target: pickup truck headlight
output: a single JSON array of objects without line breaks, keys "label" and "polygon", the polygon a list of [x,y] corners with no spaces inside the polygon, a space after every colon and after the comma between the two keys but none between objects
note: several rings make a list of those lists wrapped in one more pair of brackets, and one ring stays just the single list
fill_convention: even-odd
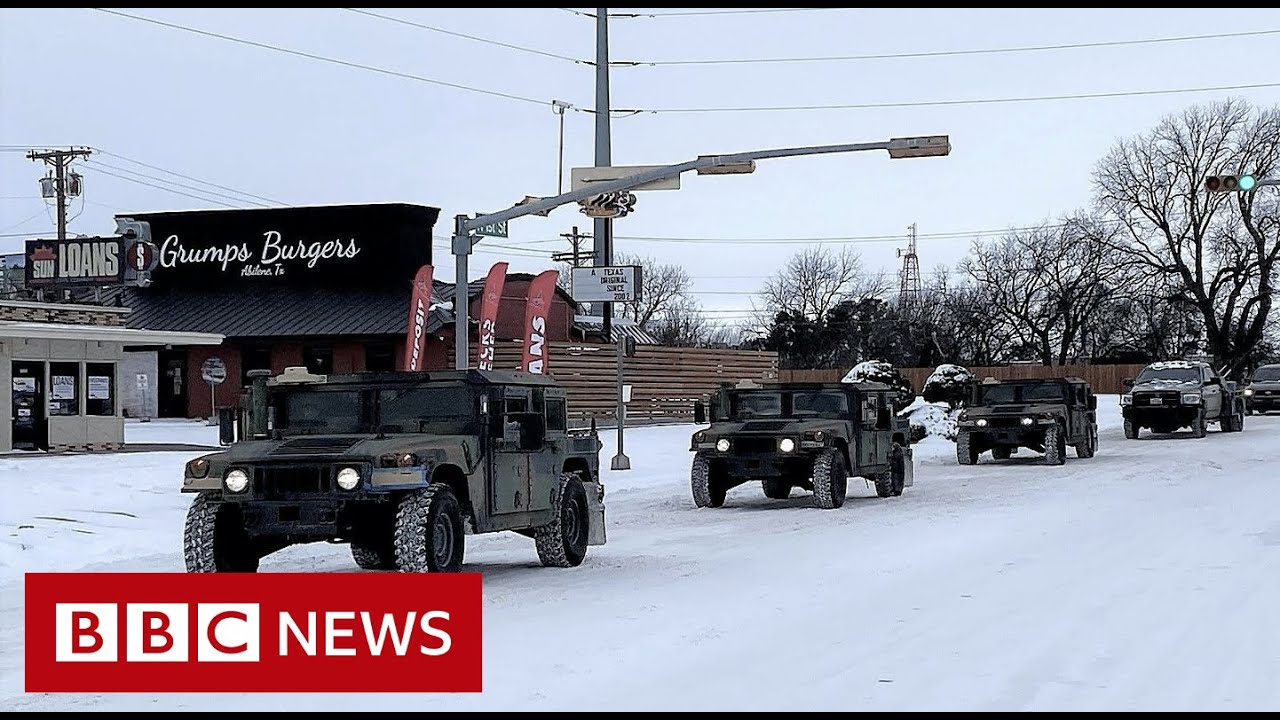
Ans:
[{"label": "pickup truck headlight", "polygon": [[1123,394],[1120,398],[1120,404],[1124,406],[1133,405],[1133,396],[1130,394]]},{"label": "pickup truck headlight", "polygon": [[976,421],[977,427],[987,427],[989,423],[987,419],[981,418]]},{"label": "pickup truck headlight", "polygon": [[1254,390],[1250,388],[1251,389],[1245,389],[1244,391],[1244,395],[1247,396],[1253,396],[1254,394]]},{"label": "pickup truck headlight", "polygon": [[1182,404],[1191,405],[1197,405],[1201,403],[1202,397],[1200,393],[1184,393],[1181,397]]},{"label": "pickup truck headlight", "polygon": [[717,441],[716,446],[716,450],[720,452],[728,452],[730,448],[730,442],[727,438],[722,438]]}]

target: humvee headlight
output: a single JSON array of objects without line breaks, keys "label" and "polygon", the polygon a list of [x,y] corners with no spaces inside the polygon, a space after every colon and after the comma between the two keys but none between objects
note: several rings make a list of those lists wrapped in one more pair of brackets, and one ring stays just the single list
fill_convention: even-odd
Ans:
[{"label": "humvee headlight", "polygon": [[1023,417],[1021,420],[1021,424],[1024,426],[1030,426],[1034,424],[1034,419],[1030,417]]},{"label": "humvee headlight", "polygon": [[207,477],[210,467],[208,459],[204,458],[197,458],[186,465],[186,476],[194,478],[203,478]]},{"label": "humvee headlight", "polygon": [[248,474],[244,471],[239,469],[232,469],[224,476],[224,484],[227,490],[233,493],[238,493],[243,492],[247,489],[249,482]]},{"label": "humvee headlight", "polygon": [[359,485],[361,477],[359,471],[354,468],[348,467],[340,470],[337,475],[336,480],[338,486],[344,490],[353,490]]},{"label": "humvee headlight", "polygon": [[975,424],[979,427],[987,427],[989,423],[987,419],[981,418],[977,420]]},{"label": "humvee headlight", "polygon": [[779,441],[779,450],[783,453],[790,453],[795,451],[795,443],[793,439],[789,438],[784,438]]},{"label": "humvee headlight", "polygon": [[1201,394],[1197,393],[1184,393],[1181,397],[1182,404],[1191,405],[1198,405],[1201,401]]},{"label": "humvee headlight", "polygon": [[704,441],[706,435],[706,431],[698,431],[694,437],[694,441],[700,443]]},{"label": "humvee headlight", "polygon": [[398,456],[396,461],[398,467],[404,468],[405,467],[413,467],[419,465],[418,457],[412,453],[403,453]]},{"label": "humvee headlight", "polygon": [[727,438],[722,438],[717,441],[716,446],[717,451],[722,452],[728,452],[730,448],[730,442]]}]

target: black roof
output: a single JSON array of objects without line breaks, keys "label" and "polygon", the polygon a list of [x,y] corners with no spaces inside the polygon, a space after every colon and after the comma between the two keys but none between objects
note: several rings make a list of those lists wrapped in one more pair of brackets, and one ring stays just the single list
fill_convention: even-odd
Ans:
[{"label": "black roof", "polygon": [[1074,384],[1087,384],[1087,381],[1081,378],[1073,376],[1068,377],[1046,378],[1026,378],[984,379],[979,383],[984,385],[1003,384],[1059,384],[1063,383]]},{"label": "black roof", "polygon": [[[450,383],[463,383],[477,385],[504,385],[537,386],[546,387],[559,385],[553,378],[546,375],[515,371],[499,370],[485,371],[473,369],[465,370],[447,370],[423,372],[410,372],[404,371],[337,374],[325,376],[325,382],[312,384],[302,383],[280,383],[281,386],[292,386],[315,387],[338,385],[393,384],[408,384],[429,382]],[[272,380],[279,380],[282,376],[277,376]]]},{"label": "black roof", "polygon": [[739,388],[728,383],[722,384],[723,388],[728,389],[751,390],[755,389],[764,390],[834,390],[839,391],[848,389],[873,390],[892,390],[891,386],[876,382],[862,382],[858,383],[844,382],[812,382],[799,381],[795,382],[770,382],[760,383],[758,387],[745,387]]}]

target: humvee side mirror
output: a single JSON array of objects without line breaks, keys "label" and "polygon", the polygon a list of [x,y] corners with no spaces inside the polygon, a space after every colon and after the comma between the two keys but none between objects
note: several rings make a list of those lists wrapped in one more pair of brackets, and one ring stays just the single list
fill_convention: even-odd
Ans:
[{"label": "humvee side mirror", "polygon": [[219,444],[223,446],[227,446],[233,443],[237,440],[237,409],[233,408],[223,407],[218,409],[219,433]]},{"label": "humvee side mirror", "polygon": [[1092,395],[1088,399],[1088,405],[1090,410],[1097,410],[1097,397]]},{"label": "humvee side mirror", "polygon": [[694,420],[696,424],[704,424],[706,421],[706,407],[702,401],[696,401],[694,404]]},{"label": "humvee side mirror", "polygon": [[1134,380],[1131,378],[1125,378],[1122,382],[1122,386],[1126,388],[1132,388],[1134,384]]}]

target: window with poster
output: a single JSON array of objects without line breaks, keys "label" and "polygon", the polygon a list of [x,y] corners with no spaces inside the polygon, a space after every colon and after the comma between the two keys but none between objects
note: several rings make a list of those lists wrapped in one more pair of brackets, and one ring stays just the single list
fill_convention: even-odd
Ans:
[{"label": "window with poster", "polygon": [[49,367],[49,416],[75,416],[80,414],[79,400],[80,364],[72,362],[50,362]]},{"label": "window with poster", "polygon": [[86,414],[92,416],[114,416],[116,412],[116,365],[112,363],[87,363],[85,367],[86,403]]}]

